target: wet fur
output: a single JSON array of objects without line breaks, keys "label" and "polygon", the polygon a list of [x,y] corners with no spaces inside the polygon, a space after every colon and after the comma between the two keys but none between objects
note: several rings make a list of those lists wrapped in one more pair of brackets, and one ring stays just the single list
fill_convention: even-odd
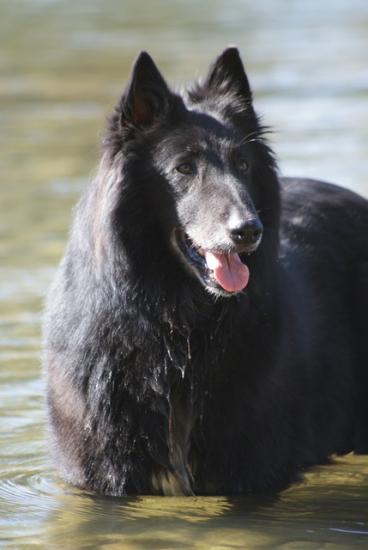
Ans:
[{"label": "wet fur", "polygon": [[[368,451],[367,360],[368,252],[368,208],[366,200],[346,190],[320,182],[278,178],[274,157],[252,106],[252,96],[236,50],[229,49],[215,62],[206,80],[183,98],[168,91],[146,56],[138,60],[127,88],[110,120],[99,171],[77,206],[68,246],[47,300],[44,335],[48,406],[55,458],[64,478],[76,485],[110,495],[145,493],[182,494],[260,493],[277,491],[289,485],[305,467],[327,461],[330,454]],[[168,166],[173,156],[205,136],[215,151],[230,150],[239,140],[245,142],[253,170],[244,181],[244,203],[258,212],[264,226],[264,237],[257,251],[245,259],[252,274],[248,289],[236,296],[228,298],[212,297],[184,266],[170,244],[169,232],[180,218],[204,234],[192,214],[197,208],[186,208],[173,182],[168,185]],[[226,200],[226,192],[215,194],[210,187],[195,198],[208,228]],[[221,178],[207,178],[206,186],[222,186]],[[200,192],[192,185],[191,194]]]}]

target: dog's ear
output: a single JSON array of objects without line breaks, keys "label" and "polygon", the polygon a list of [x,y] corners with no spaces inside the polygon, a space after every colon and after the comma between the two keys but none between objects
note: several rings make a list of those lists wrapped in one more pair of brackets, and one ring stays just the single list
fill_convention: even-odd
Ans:
[{"label": "dog's ear", "polygon": [[128,84],[118,106],[118,110],[120,114],[120,124],[123,126],[131,125],[139,127],[144,126],[149,126],[156,119],[167,111],[171,95],[172,95],[163,77],[150,56],[147,52],[141,52],[135,62],[133,66]]},{"label": "dog's ear", "polygon": [[189,95],[192,101],[196,103],[206,100],[214,99],[228,95],[237,97],[243,105],[249,105],[252,101],[252,94],[246,74],[237,47],[227,47],[210,67],[207,77],[204,81],[189,91]]},{"label": "dog's ear", "polygon": [[239,52],[236,47],[227,47],[215,61],[210,68],[205,84],[208,90],[218,94],[232,92],[241,97],[251,100],[252,96],[251,90],[249,84]]}]

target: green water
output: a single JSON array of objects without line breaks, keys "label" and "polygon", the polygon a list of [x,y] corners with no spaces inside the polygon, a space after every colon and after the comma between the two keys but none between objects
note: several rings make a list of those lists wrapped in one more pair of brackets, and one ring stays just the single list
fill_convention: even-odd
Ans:
[{"label": "green water", "polygon": [[212,548],[271,548],[298,549],[368,547],[368,457],[349,456],[309,473],[304,482],[289,489],[274,500],[218,498],[97,498],[61,484],[49,459],[40,368],[40,323],[43,296],[65,245],[71,209],[96,164],[103,121],[125,82],[131,61],[140,49],[149,49],[168,78],[179,86],[205,71],[209,62],[226,44],[235,43],[240,47],[254,88],[257,104],[267,123],[275,126],[273,141],[284,174],[313,176],[335,181],[368,196],[368,2],[364,0],[266,0],[144,1],[92,0],[0,0],[0,458],[0,546],[7,548],[148,548]]}]

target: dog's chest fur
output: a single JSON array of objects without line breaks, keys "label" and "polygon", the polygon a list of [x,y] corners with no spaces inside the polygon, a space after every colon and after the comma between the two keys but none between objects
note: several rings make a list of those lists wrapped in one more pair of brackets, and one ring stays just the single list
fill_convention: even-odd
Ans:
[{"label": "dog's chest fur", "polygon": [[155,492],[161,493],[165,495],[193,495],[193,481],[192,470],[189,458],[191,443],[191,439],[194,422],[194,414],[190,404],[182,402],[174,398],[169,404],[168,430],[166,435],[167,439],[168,457],[169,467],[165,468],[161,468],[152,475],[152,486]]}]

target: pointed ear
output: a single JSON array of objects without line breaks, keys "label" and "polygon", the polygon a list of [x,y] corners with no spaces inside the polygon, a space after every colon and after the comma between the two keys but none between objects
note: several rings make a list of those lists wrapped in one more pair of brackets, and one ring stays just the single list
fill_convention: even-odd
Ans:
[{"label": "pointed ear", "polygon": [[243,98],[250,102],[252,98],[252,94],[246,74],[237,47],[227,47],[211,66],[203,87],[211,95],[218,95],[225,94],[230,92],[235,93],[238,97]]},{"label": "pointed ear", "polygon": [[171,93],[164,79],[152,59],[147,52],[141,52],[135,62],[132,69],[129,82],[119,104],[118,109],[120,113],[120,122],[122,126],[130,125],[139,126],[149,126],[160,115],[167,111]]}]

